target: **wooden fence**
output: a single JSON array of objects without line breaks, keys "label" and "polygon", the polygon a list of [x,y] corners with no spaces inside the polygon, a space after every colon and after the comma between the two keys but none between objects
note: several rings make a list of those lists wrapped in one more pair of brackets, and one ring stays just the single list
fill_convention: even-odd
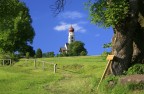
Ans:
[{"label": "wooden fence", "polygon": [[6,61],[7,62],[11,65],[12,65],[12,60],[10,59],[0,59],[1,62],[2,60],[2,64],[4,67]]},{"label": "wooden fence", "polygon": [[34,59],[20,59],[22,60],[26,61],[24,62],[33,61],[35,70],[38,66],[37,63],[40,62],[42,63],[42,69],[45,70],[45,66],[46,64],[53,65],[53,70],[55,74],[57,70],[57,64],[45,61],[38,60]]}]

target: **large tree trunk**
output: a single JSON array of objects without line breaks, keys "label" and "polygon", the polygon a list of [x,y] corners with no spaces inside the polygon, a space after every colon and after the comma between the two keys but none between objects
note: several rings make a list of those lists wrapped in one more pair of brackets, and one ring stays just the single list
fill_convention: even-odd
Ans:
[{"label": "large tree trunk", "polygon": [[132,36],[133,38],[133,32],[129,32],[132,30],[127,29],[127,27],[125,23],[120,23],[120,25],[115,28],[115,32],[113,40],[113,51],[112,51],[115,57],[114,61],[113,59],[112,67],[112,71],[114,75],[120,75],[129,68],[131,62],[133,50],[133,41]]},{"label": "large tree trunk", "polygon": [[[115,30],[115,32],[113,40],[113,51],[112,51],[115,56],[115,58],[112,63],[112,71],[114,75],[119,75],[123,74],[124,71],[128,71],[126,70],[131,66],[132,56],[134,56],[134,55],[135,54],[138,58],[143,54],[140,50],[144,49],[140,46],[139,41],[140,40],[135,40],[139,37],[140,33],[137,33],[135,36],[134,34],[140,27],[138,23],[138,0],[130,0],[128,1],[130,5],[128,16],[124,21],[115,26],[114,32]],[[133,40],[135,44],[134,48],[138,48],[137,52],[136,49],[134,53],[134,54],[133,53]],[[136,60],[136,58],[133,59]],[[141,40],[140,37],[139,39]],[[142,56],[141,58],[143,58]]]}]

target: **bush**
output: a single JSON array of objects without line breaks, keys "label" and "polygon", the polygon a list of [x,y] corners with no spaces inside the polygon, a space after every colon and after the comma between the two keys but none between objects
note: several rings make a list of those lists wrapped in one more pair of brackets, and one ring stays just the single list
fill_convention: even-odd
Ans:
[{"label": "bush", "polygon": [[39,47],[39,49],[37,49],[36,56],[38,58],[42,58],[42,51]]},{"label": "bush", "polygon": [[126,74],[130,75],[135,74],[144,74],[144,64],[135,64],[134,66],[130,67],[126,73]]}]

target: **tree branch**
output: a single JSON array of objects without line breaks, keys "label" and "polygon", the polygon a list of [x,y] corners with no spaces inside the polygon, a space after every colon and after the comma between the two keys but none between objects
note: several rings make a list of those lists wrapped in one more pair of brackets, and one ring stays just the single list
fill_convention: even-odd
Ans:
[{"label": "tree branch", "polygon": [[55,17],[56,16],[61,12],[64,11],[64,7],[66,3],[66,0],[56,0],[54,4],[50,6],[51,9]]}]

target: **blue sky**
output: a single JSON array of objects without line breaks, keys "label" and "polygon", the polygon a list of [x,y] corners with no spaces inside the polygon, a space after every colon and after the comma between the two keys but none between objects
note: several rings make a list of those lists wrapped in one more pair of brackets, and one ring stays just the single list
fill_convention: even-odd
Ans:
[{"label": "blue sky", "polygon": [[56,55],[57,54],[59,53],[59,48],[64,46],[64,45],[68,40],[68,29],[70,26],[71,25],[74,27],[75,31],[75,39],[78,41],[83,41],[81,42],[85,43],[85,48],[87,49],[88,53],[88,55],[100,55],[104,50],[102,47],[104,43],[108,43],[111,42],[112,37],[113,33],[113,31],[110,27],[109,29],[101,28],[93,24],[92,25],[88,19],[89,15],[88,10],[85,10],[84,7],[84,1],[88,1],[86,0],[67,0],[67,2],[64,11],[62,12],[56,17],[53,16],[53,13],[49,6],[53,4],[55,0],[20,0],[24,2],[25,2],[27,7],[29,8],[31,17],[33,21],[32,25],[34,29],[36,34],[32,45],[36,51],[39,48],[41,48],[43,52],[47,52],[54,51]]}]

